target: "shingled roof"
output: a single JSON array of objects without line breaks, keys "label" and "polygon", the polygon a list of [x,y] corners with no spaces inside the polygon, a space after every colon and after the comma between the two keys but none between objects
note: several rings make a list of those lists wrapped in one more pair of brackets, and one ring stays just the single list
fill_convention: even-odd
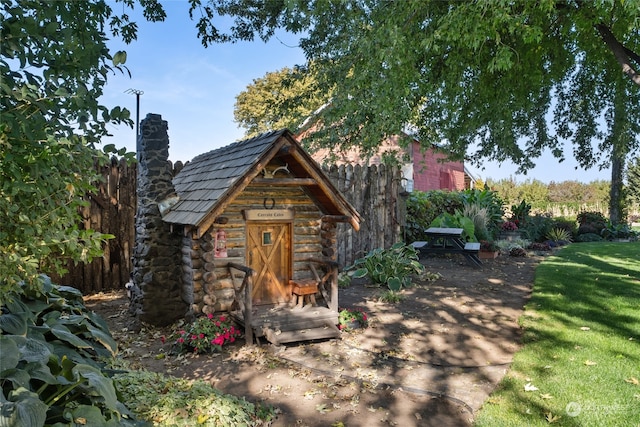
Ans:
[{"label": "shingled roof", "polygon": [[179,199],[163,216],[164,221],[171,223],[195,226],[203,233],[223,211],[226,206],[255,178],[274,157],[282,157],[296,177],[315,179],[316,185],[305,187],[325,214],[346,216],[354,228],[358,229],[360,217],[357,212],[337,190],[315,161],[307,154],[288,129],[270,132],[199,155],[185,165],[173,181],[174,186]]}]

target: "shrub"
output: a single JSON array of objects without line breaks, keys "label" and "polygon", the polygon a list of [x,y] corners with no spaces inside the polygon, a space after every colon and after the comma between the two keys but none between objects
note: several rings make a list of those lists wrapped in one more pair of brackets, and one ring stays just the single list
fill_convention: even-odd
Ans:
[{"label": "shrub", "polygon": [[107,375],[105,365],[101,360],[116,355],[117,347],[103,319],[84,307],[81,293],[75,288],[54,285],[48,277],[42,276],[42,292],[36,293],[25,289],[23,294],[12,293],[8,295],[0,316],[0,347],[2,355],[0,362],[0,383],[2,387],[0,425],[38,426],[43,425],[69,425],[70,420],[82,419],[86,425],[123,426],[136,425],[134,417],[118,398],[112,379]]},{"label": "shrub", "polygon": [[602,229],[601,232],[602,237],[608,240],[617,239],[629,239],[637,237],[638,233],[631,229],[631,227],[627,224],[615,224],[608,223],[607,226]]},{"label": "shrub", "polygon": [[581,211],[577,216],[577,222],[580,224],[578,230],[578,234],[583,234],[590,233],[599,234],[605,228],[607,224],[607,220],[602,213],[595,211]]},{"label": "shrub", "polygon": [[420,274],[424,272],[424,266],[420,264],[417,251],[412,246],[401,243],[396,243],[390,248],[385,250],[380,248],[374,249],[366,256],[355,261],[353,265],[344,269],[355,278],[359,278],[368,276],[374,285],[387,285],[390,290],[397,291],[411,284],[411,274]]},{"label": "shrub", "polygon": [[529,240],[536,242],[542,242],[553,226],[554,221],[549,214],[538,214],[529,217],[524,225],[520,229],[522,235]]},{"label": "shrub", "polygon": [[505,221],[507,222],[503,222],[500,227],[502,231],[517,231],[519,228],[517,224],[515,222],[511,221]]},{"label": "shrub", "polygon": [[451,214],[463,207],[462,195],[458,192],[454,192],[438,190],[428,191],[429,192],[413,191],[407,201],[407,223],[405,229],[405,233],[407,241],[425,240],[426,237],[424,232],[437,216],[445,212]]},{"label": "shrub", "polygon": [[603,237],[598,234],[592,233],[586,233],[582,234],[578,234],[575,241],[578,242],[597,242],[602,241],[605,239]]},{"label": "shrub", "polygon": [[565,230],[569,233],[570,236],[575,236],[577,233],[577,223],[575,220],[564,218],[554,218],[552,227]]}]

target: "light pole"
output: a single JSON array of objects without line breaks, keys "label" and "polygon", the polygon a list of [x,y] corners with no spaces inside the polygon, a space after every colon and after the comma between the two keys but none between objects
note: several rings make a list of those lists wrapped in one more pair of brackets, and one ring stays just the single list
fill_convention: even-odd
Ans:
[{"label": "light pole", "polygon": [[136,96],[136,151],[138,151],[138,146],[139,128],[140,118],[139,120],[140,110],[140,96],[145,93],[141,90],[133,89],[131,88],[127,90],[126,89],[125,93],[130,94],[135,94]]}]

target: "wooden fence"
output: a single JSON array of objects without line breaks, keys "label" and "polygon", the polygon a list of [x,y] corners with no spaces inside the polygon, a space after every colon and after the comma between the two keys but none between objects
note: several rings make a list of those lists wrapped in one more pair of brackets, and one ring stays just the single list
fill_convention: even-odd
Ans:
[{"label": "wooden fence", "polygon": [[360,214],[362,218],[359,232],[355,232],[350,225],[342,224],[338,225],[338,234],[339,238],[337,244],[338,263],[344,267],[352,264],[355,260],[364,256],[374,248],[387,248],[401,240],[401,230],[405,222],[406,204],[406,194],[401,185],[401,172],[399,168],[393,168],[382,165],[365,167],[359,165],[353,166],[342,166],[333,166],[325,171],[331,180],[338,189]]},{"label": "wooden fence", "polygon": [[[52,277],[55,283],[72,286],[87,294],[124,288],[132,268],[132,257],[135,239],[136,191],[136,164],[128,165],[123,161],[112,159],[111,164],[100,169],[103,179],[97,186],[97,194],[88,197],[89,205],[81,211],[85,227],[107,234],[111,234],[116,237],[107,241],[104,250],[104,256],[86,264],[68,264],[68,273],[61,277]],[[377,247],[387,248],[400,240],[401,226],[404,222],[405,200],[402,196],[401,177],[400,170],[379,166],[362,167],[358,166],[335,166],[325,170],[332,182],[361,215],[360,231],[356,232],[347,224],[339,224],[337,254],[340,265],[347,266]],[[179,162],[173,172],[179,171]]]},{"label": "wooden fence", "polygon": [[96,184],[97,193],[87,196],[88,205],[81,210],[81,214],[85,228],[95,230],[105,234],[111,234],[116,237],[107,241],[104,246],[104,256],[95,259],[90,263],[67,264],[68,273],[61,277],[52,276],[52,280],[57,283],[75,287],[87,294],[116,289],[122,289],[128,280],[132,267],[132,255],[135,236],[136,192],[136,164],[128,165],[123,159],[119,160],[112,158],[110,164],[104,167],[98,167],[98,171],[103,177],[102,181]]}]

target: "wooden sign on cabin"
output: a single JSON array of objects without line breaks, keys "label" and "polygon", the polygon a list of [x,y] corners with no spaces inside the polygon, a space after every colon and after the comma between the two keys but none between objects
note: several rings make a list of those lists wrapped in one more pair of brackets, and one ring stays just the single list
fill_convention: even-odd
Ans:
[{"label": "wooden sign on cabin", "polygon": [[268,133],[200,155],[185,165],[173,181],[177,196],[172,205],[163,211],[163,221],[184,228],[183,249],[183,282],[192,312],[196,314],[228,311],[244,325],[248,342],[252,342],[252,336],[263,337],[274,343],[279,343],[337,336],[338,299],[337,282],[338,267],[335,261],[336,222],[346,222],[359,229],[360,216],[334,186],[316,162],[308,155],[287,129]]}]

